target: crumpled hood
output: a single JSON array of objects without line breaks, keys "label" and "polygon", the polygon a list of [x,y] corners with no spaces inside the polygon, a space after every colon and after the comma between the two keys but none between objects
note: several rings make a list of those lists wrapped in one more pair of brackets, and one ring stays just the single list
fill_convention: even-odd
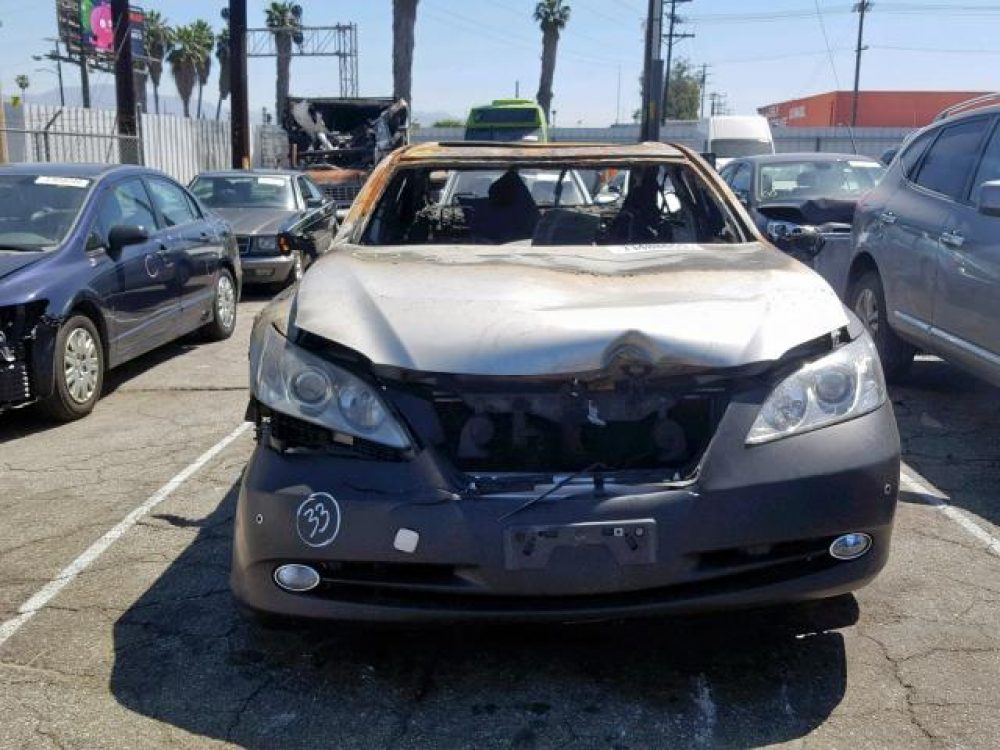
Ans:
[{"label": "crumpled hood", "polygon": [[0,279],[5,278],[19,270],[28,266],[45,257],[44,253],[32,252],[13,252],[0,250]]},{"label": "crumpled hood", "polygon": [[228,222],[232,228],[234,234],[243,236],[274,235],[283,230],[296,212],[284,209],[260,208],[216,208],[211,210]]},{"label": "crumpled hood", "polygon": [[559,248],[455,246],[381,248],[343,247],[323,257],[307,272],[297,292],[291,322],[297,327],[362,353],[374,363],[412,370],[476,375],[531,376],[593,372],[625,359],[665,366],[721,368],[777,359],[789,349],[847,325],[848,319],[839,298],[818,275],[769,246],[754,243],[739,245],[651,245]]}]

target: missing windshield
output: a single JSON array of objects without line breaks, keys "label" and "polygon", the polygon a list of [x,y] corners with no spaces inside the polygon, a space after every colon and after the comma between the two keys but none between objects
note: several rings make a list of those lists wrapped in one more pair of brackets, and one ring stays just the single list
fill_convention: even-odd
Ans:
[{"label": "missing windshield", "polygon": [[401,170],[386,190],[363,236],[362,245],[423,245],[448,244],[497,245],[513,244],[535,246],[712,243],[730,243],[744,240],[738,224],[693,170],[683,163],[627,165],[532,165],[485,168],[435,169],[431,167]]}]

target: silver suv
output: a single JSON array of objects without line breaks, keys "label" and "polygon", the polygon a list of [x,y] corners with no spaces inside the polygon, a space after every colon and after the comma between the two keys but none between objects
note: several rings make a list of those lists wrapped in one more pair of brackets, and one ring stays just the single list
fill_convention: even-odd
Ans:
[{"label": "silver suv", "polygon": [[845,288],[837,290],[871,331],[888,378],[898,378],[905,373],[918,349],[940,356],[1000,386],[1000,93],[950,109],[906,143],[877,187],[859,202],[853,224],[851,265]]}]

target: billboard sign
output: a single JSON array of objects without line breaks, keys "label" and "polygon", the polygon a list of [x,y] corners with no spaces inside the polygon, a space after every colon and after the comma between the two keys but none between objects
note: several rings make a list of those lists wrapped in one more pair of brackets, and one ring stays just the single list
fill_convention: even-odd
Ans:
[{"label": "billboard sign", "polygon": [[[111,0],[57,0],[57,12],[60,29],[60,36],[65,43],[70,54],[75,56],[84,55],[99,61],[102,57],[113,57],[114,43],[113,17],[111,7]],[[129,6],[132,54],[136,58],[145,58],[145,53],[143,36],[145,17],[142,8]]]}]

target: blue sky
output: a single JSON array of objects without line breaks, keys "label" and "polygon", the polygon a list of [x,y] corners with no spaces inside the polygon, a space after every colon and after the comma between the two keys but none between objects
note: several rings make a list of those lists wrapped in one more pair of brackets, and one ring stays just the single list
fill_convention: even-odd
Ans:
[{"label": "blue sky", "polygon": [[[676,54],[709,67],[709,90],[725,93],[733,113],[747,113],[764,104],[814,93],[852,86],[857,15],[850,13],[852,0],[695,0],[682,6],[686,29],[697,36],[678,43]],[[513,94],[519,80],[521,96],[533,96],[538,84],[540,33],[530,16],[535,0],[419,0],[413,89],[416,110],[463,115],[471,105]],[[862,88],[991,90],[998,86],[1000,63],[1000,2],[877,1],[867,19]],[[622,118],[627,120],[637,105],[645,0],[568,0],[573,15],[562,37],[554,87],[557,125],[607,125],[616,119],[616,95],[620,70]],[[361,94],[387,95],[391,88],[391,0],[302,0],[306,24],[325,25],[354,20],[359,26]],[[7,96],[14,90],[14,76],[25,71],[33,81],[27,95],[55,88],[55,75],[34,71],[40,65],[29,58],[47,49],[42,37],[55,34],[54,0],[0,0],[0,81]],[[310,58],[292,62],[293,94],[337,95],[336,59]],[[174,24],[202,17],[217,26],[221,0],[145,0],[144,7],[158,9]],[[274,107],[274,60],[250,60],[250,89],[253,108]],[[264,0],[249,0],[250,25],[263,25]],[[79,84],[75,73],[66,71],[67,85]],[[214,79],[206,91],[206,99],[215,100]],[[172,95],[174,86],[165,78],[163,89]],[[97,82],[110,83],[110,77],[98,75]],[[824,33],[832,51],[828,56]]]}]

